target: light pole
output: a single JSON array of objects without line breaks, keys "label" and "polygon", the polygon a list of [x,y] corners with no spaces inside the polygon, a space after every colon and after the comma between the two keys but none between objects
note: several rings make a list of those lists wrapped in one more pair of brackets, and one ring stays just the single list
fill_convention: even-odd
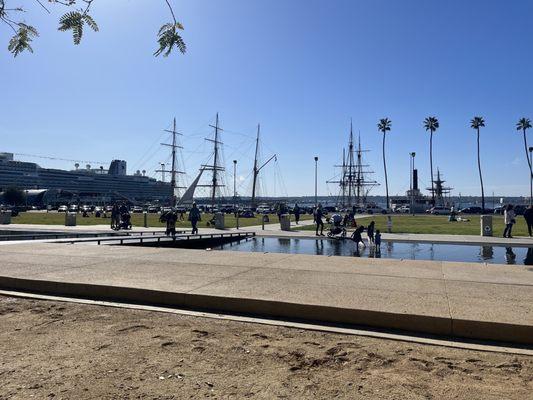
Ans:
[{"label": "light pole", "polygon": [[234,170],[234,187],[233,202],[233,206],[235,210],[236,204],[236,170],[237,160],[233,160]]},{"label": "light pole", "polygon": [[410,173],[411,177],[410,182],[410,210],[412,215],[414,216],[415,212],[414,211],[414,195],[413,190],[414,192],[414,176],[415,158],[416,154],[415,152],[411,152],[410,154],[411,158],[411,169]]},{"label": "light pole", "polygon": [[318,205],[317,196],[317,170],[318,156],[316,156],[314,157],[315,163],[315,209]]},{"label": "light pole", "polygon": [[[531,199],[533,196],[533,172],[531,169],[531,164],[529,164],[529,204],[531,207]],[[531,161],[531,154],[533,151],[533,147],[530,147],[529,150],[529,158]]]}]

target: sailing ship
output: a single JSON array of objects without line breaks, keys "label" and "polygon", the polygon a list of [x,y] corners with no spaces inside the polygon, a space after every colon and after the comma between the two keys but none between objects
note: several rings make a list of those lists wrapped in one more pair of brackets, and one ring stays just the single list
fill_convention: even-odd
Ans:
[{"label": "sailing ship", "polygon": [[342,168],[338,179],[330,180],[326,182],[338,184],[339,188],[337,199],[337,207],[342,210],[353,209],[360,210],[372,205],[366,201],[370,191],[380,184],[371,178],[373,171],[369,169],[369,165],[364,163],[363,156],[368,150],[362,149],[361,142],[361,138],[359,133],[357,147],[354,144],[353,125],[351,122],[348,145],[348,154],[343,148],[342,165],[336,165],[335,168]]}]

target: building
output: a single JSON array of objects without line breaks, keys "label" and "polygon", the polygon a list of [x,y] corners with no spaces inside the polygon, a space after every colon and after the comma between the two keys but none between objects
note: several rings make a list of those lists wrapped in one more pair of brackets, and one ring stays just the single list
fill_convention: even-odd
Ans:
[{"label": "building", "polygon": [[0,153],[0,192],[9,187],[15,187],[26,190],[45,189],[56,191],[61,194],[63,199],[68,195],[75,201],[89,203],[104,203],[119,200],[127,200],[133,202],[141,202],[156,201],[165,202],[169,201],[171,194],[171,185],[146,176],[138,170],[134,175],[127,175],[127,163],[123,160],[113,160],[108,170],[101,168],[93,169],[88,164],[85,169],[79,169],[79,164],[75,164],[75,169],[70,171],[64,170],[43,168],[32,162],[16,161],[12,153]]}]

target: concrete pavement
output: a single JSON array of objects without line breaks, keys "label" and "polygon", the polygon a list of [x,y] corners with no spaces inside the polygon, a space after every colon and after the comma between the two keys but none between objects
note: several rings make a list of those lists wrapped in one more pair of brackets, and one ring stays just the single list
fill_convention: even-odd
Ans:
[{"label": "concrete pavement", "polygon": [[0,247],[0,288],[60,295],[143,303],[281,318],[368,326],[376,328],[396,329],[420,333],[533,344],[533,269],[527,267],[470,263],[460,263],[299,255],[251,253],[178,249],[33,243],[8,245]]}]

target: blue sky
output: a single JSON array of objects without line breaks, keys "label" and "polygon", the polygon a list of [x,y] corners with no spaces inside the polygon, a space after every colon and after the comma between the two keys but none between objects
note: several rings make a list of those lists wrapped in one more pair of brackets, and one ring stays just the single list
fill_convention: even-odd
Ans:
[{"label": "blue sky", "polygon": [[[171,18],[163,0],[95,0],[92,13],[101,28],[97,34],[86,30],[81,46],[74,46],[68,33],[57,32],[57,21],[64,9],[57,5],[49,16],[30,1],[7,0],[28,7],[25,19],[39,29],[41,36],[34,41],[35,54],[23,54],[15,59],[5,50],[0,52],[1,86],[0,151],[53,156],[60,158],[103,161],[118,157],[129,161],[129,170],[146,169],[150,175],[167,156],[164,150],[156,151],[162,131],[175,115],[183,137],[185,170],[192,176],[207,156],[207,147],[201,138],[210,134],[209,125],[219,111],[227,161],[239,159],[240,194],[248,194],[253,138],[258,121],[262,125],[265,158],[275,151],[279,161],[264,168],[266,195],[300,195],[314,193],[314,156],[319,155],[319,193],[336,194],[336,186],[324,182],[333,177],[348,135],[350,118],[368,150],[367,159],[381,185],[372,194],[384,194],[381,136],[375,128],[379,118],[388,116],[394,125],[386,140],[390,194],[402,194],[409,186],[409,152],[414,151],[423,187],[429,184],[429,136],[421,126],[425,116],[436,115],[441,125],[434,138],[434,166],[439,167],[456,194],[480,194],[474,133],[468,122],[475,115],[485,116],[486,124],[480,141],[486,194],[525,195],[529,192],[528,170],[521,134],[515,130],[515,123],[521,116],[533,117],[532,35],[530,25],[533,3],[529,1],[327,0],[199,0],[173,1],[178,19],[184,24],[188,54],[154,58],[156,31]],[[72,162],[32,159],[44,166],[70,168]],[[0,25],[0,36],[6,48],[10,30]]]}]

